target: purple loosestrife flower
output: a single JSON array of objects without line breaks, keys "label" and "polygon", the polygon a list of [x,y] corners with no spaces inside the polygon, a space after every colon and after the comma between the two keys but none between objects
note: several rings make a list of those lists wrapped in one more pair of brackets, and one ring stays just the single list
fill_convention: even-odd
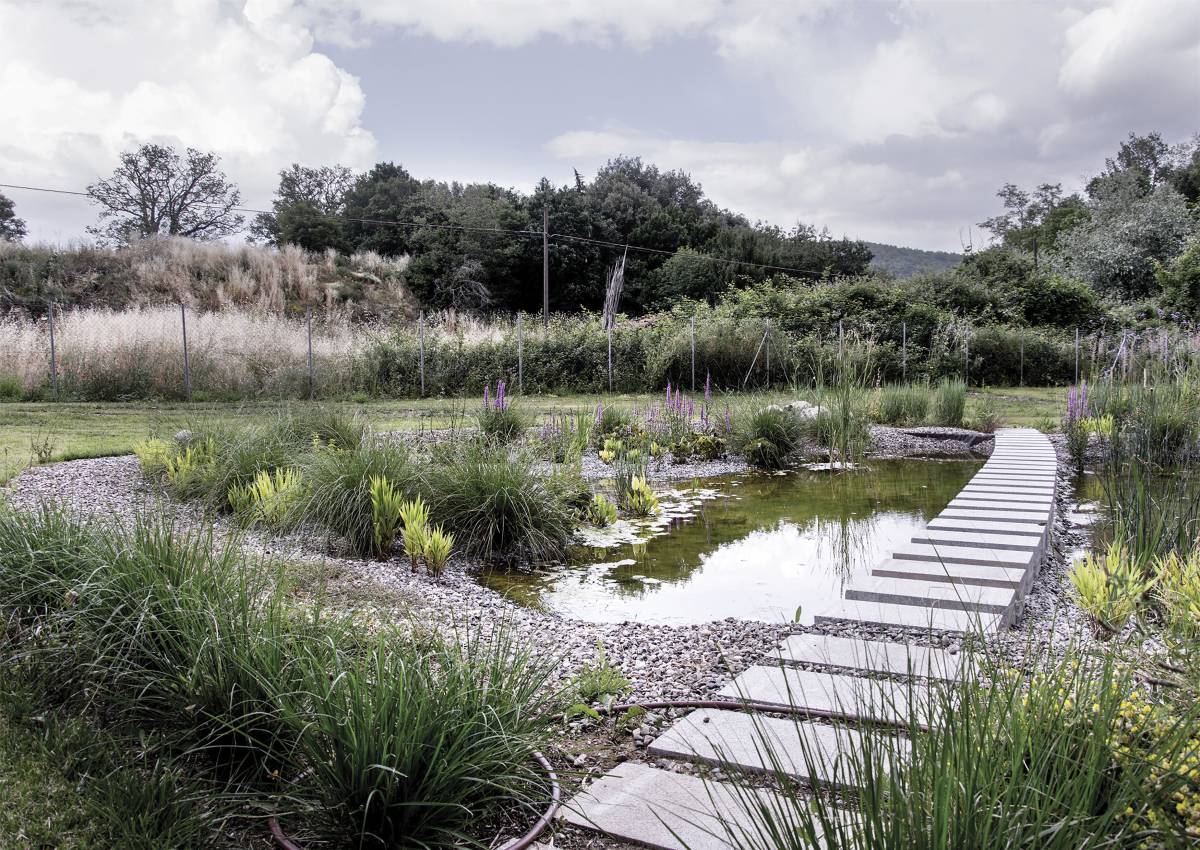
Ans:
[{"label": "purple loosestrife flower", "polygon": [[693,400],[689,398],[687,410],[688,410],[688,419],[689,425],[692,421],[694,416],[694,404]]},{"label": "purple loosestrife flower", "polygon": [[680,389],[676,389],[674,406],[676,415],[682,415],[683,403],[682,394]]}]

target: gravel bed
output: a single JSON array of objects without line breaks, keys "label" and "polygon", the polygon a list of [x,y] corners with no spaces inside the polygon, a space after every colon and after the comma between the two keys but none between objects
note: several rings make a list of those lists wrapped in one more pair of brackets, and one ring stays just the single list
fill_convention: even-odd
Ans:
[{"label": "gravel bed", "polygon": [[904,428],[876,425],[871,427],[871,434],[874,445],[872,456],[883,458],[899,458],[912,457],[980,459],[990,456],[994,442],[992,435],[966,429],[942,427],[924,427]]}]

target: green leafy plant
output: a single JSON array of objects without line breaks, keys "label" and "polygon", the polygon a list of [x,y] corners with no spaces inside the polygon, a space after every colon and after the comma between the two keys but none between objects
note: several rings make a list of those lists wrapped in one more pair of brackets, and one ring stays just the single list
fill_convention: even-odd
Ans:
[{"label": "green leafy plant", "polygon": [[155,438],[152,438],[135,443],[133,449],[143,473],[148,477],[156,479],[164,475],[168,464],[174,453],[171,444],[163,440]]},{"label": "green leafy plant", "polygon": [[430,533],[429,524],[429,508],[421,497],[417,497],[399,505],[398,513],[403,526],[402,541],[405,553],[410,557],[412,570],[416,572],[420,560],[426,550]]},{"label": "green leafy plant", "polygon": [[602,494],[595,494],[588,505],[587,512],[587,520],[592,524],[598,527],[607,527],[617,521],[618,513],[617,506]]},{"label": "green leafy plant", "polygon": [[295,507],[303,495],[303,483],[300,474],[296,470],[278,468],[273,474],[264,470],[258,473],[253,481],[245,485],[235,485],[228,494],[228,501],[235,515],[242,524],[248,527],[260,524],[272,530],[280,530],[296,519]]},{"label": "green leafy plant", "polygon": [[201,495],[204,491],[206,477],[213,463],[216,447],[212,438],[194,441],[183,447],[181,451],[168,458],[164,470],[165,480],[173,494],[180,498],[189,498]]},{"label": "green leafy plant", "polygon": [[599,703],[607,704],[617,697],[623,696],[632,690],[632,684],[617,667],[609,662],[603,643],[596,641],[597,650],[595,658],[582,666],[572,682],[571,688],[579,700],[584,704]]},{"label": "green leafy plant", "polygon": [[439,525],[427,531],[423,553],[426,565],[431,575],[438,578],[442,573],[451,554],[454,542],[454,536],[445,532],[443,526]]},{"label": "green leafy plant", "polygon": [[1138,609],[1144,596],[1153,586],[1153,578],[1147,578],[1120,542],[1113,542],[1102,554],[1090,553],[1072,566],[1069,577],[1081,606],[1092,617],[1098,635],[1111,635],[1119,632]]},{"label": "green leafy plant", "polygon": [[403,492],[384,476],[376,475],[371,478],[369,483],[374,549],[377,557],[383,557],[391,550],[403,524],[402,515],[404,504]]},{"label": "green leafy plant", "polygon": [[632,479],[629,489],[622,502],[622,508],[628,513],[636,517],[644,517],[651,516],[659,510],[659,501],[644,477],[638,476]]}]

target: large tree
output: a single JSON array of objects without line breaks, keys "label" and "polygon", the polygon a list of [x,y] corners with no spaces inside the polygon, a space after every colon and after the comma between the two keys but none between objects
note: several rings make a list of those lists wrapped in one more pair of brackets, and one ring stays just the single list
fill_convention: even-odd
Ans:
[{"label": "large tree", "polygon": [[171,146],[147,144],[121,155],[119,165],[110,177],[87,187],[87,193],[100,208],[100,224],[87,230],[104,242],[121,245],[142,236],[172,235],[204,240],[230,235],[241,228],[244,219],[236,212],[241,200],[238,189],[219,168],[220,157],[190,148],[181,155]]},{"label": "large tree", "polygon": [[0,192],[0,240],[18,241],[26,235],[27,229],[24,220],[16,217],[13,202]]},{"label": "large tree", "polygon": [[979,226],[989,231],[1003,246],[1030,252],[1053,249],[1059,236],[1087,219],[1089,213],[1084,200],[1075,194],[1064,196],[1061,184],[1042,184],[1029,192],[1012,183],[1007,183],[996,193],[1005,208],[1003,213],[981,222]]},{"label": "large tree", "polygon": [[279,173],[280,180],[271,211],[258,214],[251,227],[251,236],[272,245],[296,244],[310,251],[322,251],[328,248],[344,249],[346,245],[345,223],[346,195],[356,179],[350,168],[338,165],[313,168],[294,164]]}]

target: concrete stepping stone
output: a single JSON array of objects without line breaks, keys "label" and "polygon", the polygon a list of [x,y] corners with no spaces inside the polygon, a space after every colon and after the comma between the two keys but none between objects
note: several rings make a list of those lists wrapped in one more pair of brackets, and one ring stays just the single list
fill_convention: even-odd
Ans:
[{"label": "concrete stepping stone", "polygon": [[928,719],[928,686],[804,670],[782,666],[754,666],[744,671],[718,692],[718,696],[731,699],[764,702],[835,713],[850,721],[875,721],[907,726],[913,715],[921,723]]},{"label": "concrete stepping stone", "polygon": [[699,709],[690,713],[653,741],[647,750],[650,755],[682,759],[745,771],[774,774],[781,773],[804,780],[851,788],[854,779],[843,763],[851,756],[862,758],[869,752],[880,768],[886,771],[890,753],[906,753],[911,747],[906,739],[882,732],[866,733],[878,737],[864,742],[864,733],[843,725],[823,724],[802,720],[760,716],[745,712],[710,709]]},{"label": "concrete stepping stone", "polygon": [[889,577],[873,577],[845,587],[846,599],[985,613],[999,614],[1005,619],[1016,606],[1016,589],[932,581]]},{"label": "concrete stepping stone", "polygon": [[964,491],[957,496],[950,502],[948,506],[965,507],[973,507],[975,503],[1018,505],[1025,505],[1024,510],[1030,510],[1032,505],[1039,510],[1049,510],[1053,504],[1051,495],[1023,494],[989,493],[970,492]]},{"label": "concrete stepping stone", "polygon": [[1021,589],[1028,585],[1031,571],[1018,568],[926,561],[889,559],[872,569],[871,576],[897,578],[953,584],[967,584],[990,587]]},{"label": "concrete stepping stone", "polygon": [[937,521],[950,520],[971,522],[1005,524],[1025,524],[1043,526],[1048,525],[1048,513],[1042,511],[1014,509],[1010,510],[993,508],[972,508],[957,506],[959,507],[949,507],[936,517]]},{"label": "concrete stepping stone", "polygon": [[816,625],[843,621],[895,627],[903,627],[917,630],[924,629],[969,634],[994,634],[1000,627],[1000,619],[998,615],[853,600],[844,600],[814,615]]},{"label": "concrete stepping stone", "polygon": [[1001,484],[988,482],[969,483],[960,491],[960,495],[975,493],[1034,494],[1053,496],[1055,489],[1053,484],[1042,485],[1030,484]]},{"label": "concrete stepping stone", "polygon": [[563,809],[561,816],[567,823],[600,831],[610,836],[660,850],[732,850],[720,817],[733,824],[743,823],[747,820],[738,796],[772,806],[786,805],[778,796],[765,790],[744,788],[739,792],[728,784],[704,781],[700,777],[676,773],[633,762],[624,762],[575,796]]},{"label": "concrete stepping stone", "polygon": [[785,664],[810,664],[843,667],[871,672],[953,679],[957,677],[961,661],[961,656],[941,649],[894,642],[869,640],[811,633],[790,635],[773,653],[771,657]]},{"label": "concrete stepping stone", "polygon": [[948,530],[927,527],[925,530],[914,535],[912,539],[913,543],[940,546],[960,546],[991,549],[995,550],[1040,551],[1044,544],[1044,535],[999,534],[980,531]]},{"label": "concrete stepping stone", "polygon": [[895,560],[918,560],[939,563],[955,563],[998,566],[1023,569],[1029,568],[1035,558],[1034,551],[1020,551],[952,545],[934,545],[913,543],[896,550],[891,557]]},{"label": "concrete stepping stone", "polygon": [[1042,540],[1046,534],[1047,528],[1045,523],[1032,522],[994,521],[983,516],[968,518],[955,518],[942,514],[930,521],[927,526],[928,530],[970,532],[976,532],[989,534],[1010,535],[1018,537],[1034,537]]}]

